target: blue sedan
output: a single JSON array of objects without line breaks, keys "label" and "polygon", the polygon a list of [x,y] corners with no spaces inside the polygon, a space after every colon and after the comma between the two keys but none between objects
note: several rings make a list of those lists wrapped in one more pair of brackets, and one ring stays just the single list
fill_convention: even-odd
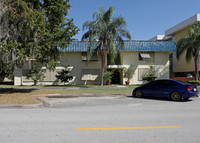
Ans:
[{"label": "blue sedan", "polygon": [[191,97],[198,97],[198,93],[197,86],[195,85],[188,84],[180,81],[169,79],[164,79],[162,80],[156,80],[148,83],[140,87],[135,88],[133,91],[132,95],[135,97],[144,97],[142,96],[149,97],[159,97],[170,98],[175,101],[178,101],[184,99],[188,99]]}]

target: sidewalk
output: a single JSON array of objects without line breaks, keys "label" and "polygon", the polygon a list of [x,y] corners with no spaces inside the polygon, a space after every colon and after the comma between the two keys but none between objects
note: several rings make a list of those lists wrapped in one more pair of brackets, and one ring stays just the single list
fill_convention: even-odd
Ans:
[{"label": "sidewalk", "polygon": [[[107,86],[102,86],[94,87],[96,86],[92,87],[66,87],[68,86],[64,87],[40,87],[36,88],[38,87],[32,89],[67,89],[71,90],[84,89],[114,89],[129,88],[133,88],[131,87],[121,85],[117,85],[115,86],[109,86],[111,87]],[[29,89],[31,88],[27,88],[25,89]]]}]

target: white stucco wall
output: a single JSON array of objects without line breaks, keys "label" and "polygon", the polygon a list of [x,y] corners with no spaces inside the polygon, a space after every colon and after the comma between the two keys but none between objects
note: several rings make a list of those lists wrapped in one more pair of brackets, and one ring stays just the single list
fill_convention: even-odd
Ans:
[{"label": "white stucco wall", "polygon": [[14,72],[14,76],[15,74],[14,79],[14,85],[23,85],[22,80],[22,69],[16,69]]},{"label": "white stucco wall", "polygon": [[[68,65],[73,66],[73,70],[72,70],[71,74],[74,78],[73,84],[84,84],[87,82],[84,80],[82,80],[83,72],[82,74],[83,70],[93,70],[91,69],[96,70],[98,70],[100,73],[100,62],[98,61],[89,61],[91,62],[82,61],[81,56],[82,56],[81,52],[69,52],[67,53],[63,53],[61,59],[61,61],[59,65],[61,66]],[[100,81],[99,80],[93,81],[88,80],[87,83],[88,84],[92,83],[93,84],[98,84]]]},{"label": "white stucco wall", "polygon": [[[91,84],[100,84],[100,61],[94,61],[90,62],[82,61],[81,56],[82,56],[81,52],[67,52],[69,53],[64,53],[62,54],[60,63],[57,67],[56,70],[58,70],[66,66],[72,66],[73,68],[71,72],[71,74],[74,78],[73,80],[68,83],[71,84],[86,84],[84,83]],[[122,52],[123,58],[123,64],[126,65],[134,65],[134,72],[135,70],[133,77],[130,81],[130,84],[141,84],[145,83],[145,81],[139,80],[139,70],[143,69],[144,68],[150,69],[149,65],[154,65],[156,75],[158,76],[158,79],[162,79],[169,78],[169,52],[155,52],[153,58],[152,56],[153,61],[140,61],[139,58],[139,52],[130,51]],[[15,70],[14,84],[17,85],[33,85],[33,81],[26,79],[26,77],[21,75],[23,75],[23,70],[28,68],[28,62],[23,68],[23,69],[19,69]],[[62,84],[64,83],[60,83],[56,80],[55,76],[57,72],[56,71],[52,72],[46,71],[49,72],[45,74],[49,77],[45,77],[44,81],[40,82],[38,82],[38,84],[47,85],[58,84]],[[88,80],[88,81],[83,80],[84,71],[88,71],[86,70],[93,72],[94,70],[99,73],[98,78],[95,79],[97,80],[92,81]],[[123,84],[125,84],[126,78],[122,77],[121,76]]]},{"label": "white stucco wall", "polygon": [[[71,72],[70,75],[73,76],[73,80],[72,80],[67,84],[99,84],[100,82],[100,77],[97,78],[97,80],[86,80],[88,81],[82,80],[83,72],[84,71],[90,70],[94,70],[100,72],[100,62],[98,61],[94,61],[88,62],[84,61],[83,62],[81,58],[82,54],[81,52],[68,52],[66,53],[62,53],[60,62],[58,66],[56,67],[55,71],[46,71],[44,80],[40,82],[38,82],[38,85],[56,85],[60,84],[62,85],[64,83],[61,83],[57,80],[55,76],[57,73],[57,71],[65,67],[69,66],[73,67]],[[23,75],[23,71],[29,69],[29,66],[28,61],[23,67],[23,68],[16,69],[14,73],[15,77],[14,78],[14,85],[33,85],[33,81],[30,79],[26,79],[26,76]],[[88,75],[91,77],[92,75],[93,74]],[[99,73],[98,77],[100,75]]]},{"label": "white stucco wall", "polygon": [[[123,52],[123,64],[126,65],[131,65],[132,63],[135,73],[134,71],[133,77],[130,81],[130,84],[142,84],[146,82],[146,81],[139,80],[139,69],[143,68],[147,68],[150,69],[150,67],[149,67],[151,64],[154,65],[156,75],[158,76],[158,79],[164,79],[169,78],[169,53],[167,52],[155,52],[154,57],[152,62],[150,61],[140,61],[139,58],[139,52],[132,52],[128,51],[130,52]],[[126,78],[123,78],[123,84],[125,84]],[[145,53],[144,51],[143,53]]]}]

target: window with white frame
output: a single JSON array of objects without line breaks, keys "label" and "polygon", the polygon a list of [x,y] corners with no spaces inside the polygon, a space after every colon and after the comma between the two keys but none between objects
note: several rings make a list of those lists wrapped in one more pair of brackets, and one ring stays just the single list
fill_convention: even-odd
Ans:
[{"label": "window with white frame", "polygon": [[155,53],[153,52],[140,52],[139,55],[139,61],[154,61],[154,59]]}]

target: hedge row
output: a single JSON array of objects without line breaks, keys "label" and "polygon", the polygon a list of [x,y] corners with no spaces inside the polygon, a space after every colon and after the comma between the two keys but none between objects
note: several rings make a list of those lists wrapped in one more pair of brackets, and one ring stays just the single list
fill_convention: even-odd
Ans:
[{"label": "hedge row", "polygon": [[200,85],[200,81],[190,80],[186,81],[191,84],[198,85]]}]

